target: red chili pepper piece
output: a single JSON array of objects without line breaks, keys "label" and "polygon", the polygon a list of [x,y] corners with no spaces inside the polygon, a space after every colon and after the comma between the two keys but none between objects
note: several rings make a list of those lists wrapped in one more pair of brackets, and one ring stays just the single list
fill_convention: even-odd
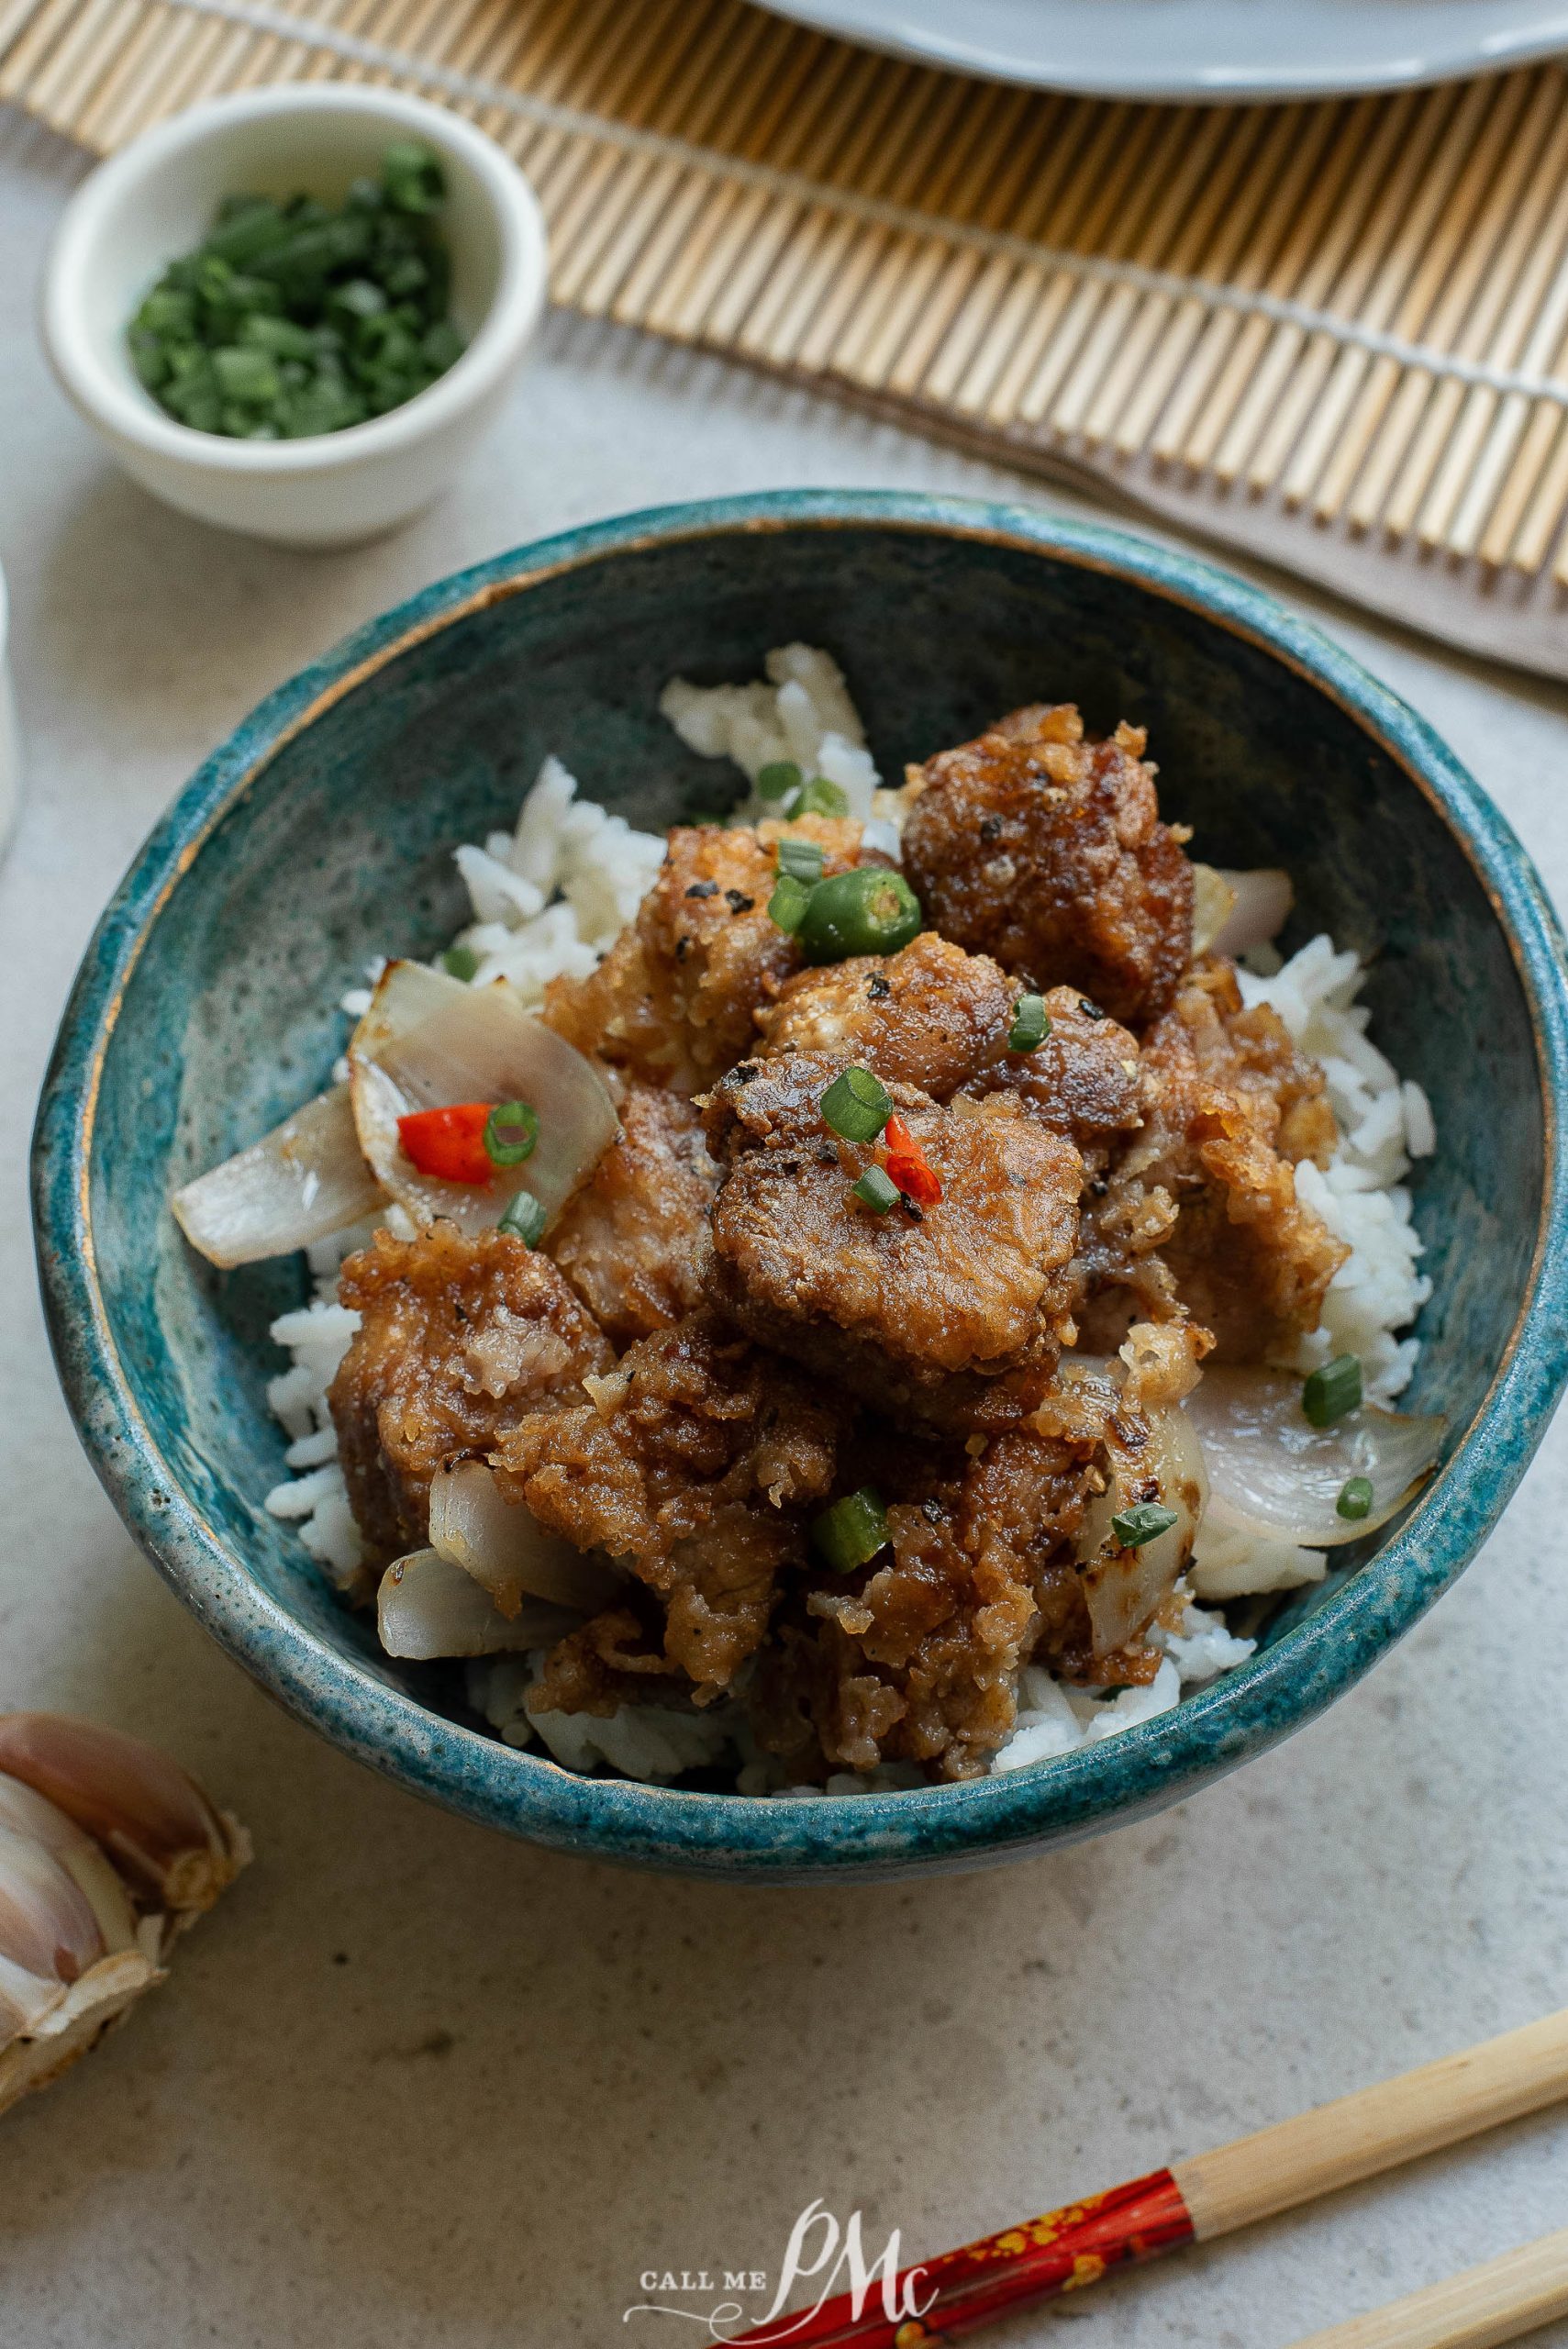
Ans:
[{"label": "red chili pepper piece", "polygon": [[926,1159],[923,1149],[901,1117],[895,1114],[888,1118],[883,1135],[887,1146],[886,1172],[901,1192],[924,1208],[938,1204],[943,1196],[940,1179]]},{"label": "red chili pepper piece", "polygon": [[490,1184],[495,1170],[485,1149],[484,1135],[495,1104],[472,1102],[412,1113],[397,1119],[401,1149],[420,1173],[441,1180],[477,1186]]}]

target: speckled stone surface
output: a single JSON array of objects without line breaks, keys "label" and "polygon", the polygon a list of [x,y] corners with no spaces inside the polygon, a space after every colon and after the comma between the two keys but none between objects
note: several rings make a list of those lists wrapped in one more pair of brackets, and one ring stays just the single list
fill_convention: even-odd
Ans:
[{"label": "speckled stone surface", "polygon": [[[214,538],[160,511],[112,475],[47,387],[26,323],[35,260],[67,182],[63,160],[29,136],[0,143],[0,547],[16,603],[14,661],[32,773],[29,810],[1,878],[1,1397],[6,1505],[0,1542],[0,1702],[72,1707],[163,1740],[250,1820],[261,1856],[224,1909],[187,1943],[173,1983],[70,2083],[0,2121],[0,2340],[30,2348],[587,2349],[704,2338],[689,2321],[622,2317],[647,2270],[777,2269],[790,2223],[812,2198],[934,2250],[1568,2000],[1568,1768],[1560,1675],[1568,1636],[1568,1422],[1551,1435],[1488,1551],[1415,1633],[1318,1725],[1189,1805],[1083,1849],[983,1876],[861,1891],[732,1891],[620,1874],[515,1846],[413,1802],[294,1727],[228,1665],[128,1544],[77,1448],[48,1367],[24,1219],[27,1124],[61,999],[98,908],[166,796],[262,690],[357,621],[442,572],[546,530],[638,503],[795,482],[998,490],[995,474],[729,373],[558,325],[489,458],[454,500],[403,537],[346,558],[290,558]],[[1560,2223],[1568,2192],[1568,2121],[1544,2117],[1385,2183],[996,2330],[998,2349],[1066,2339],[1118,2349],[1281,2349],[1315,2327]],[[1568,895],[1567,701],[1298,600],[1430,718],[1498,798],[1562,899]]]}]

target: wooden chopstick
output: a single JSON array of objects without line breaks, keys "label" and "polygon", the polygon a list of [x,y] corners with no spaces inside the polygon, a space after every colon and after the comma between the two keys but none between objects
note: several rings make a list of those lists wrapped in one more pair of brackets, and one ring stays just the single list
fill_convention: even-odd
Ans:
[{"label": "wooden chopstick", "polygon": [[[914,2349],[914,2344],[955,2339],[1025,2305],[1096,2282],[1113,2267],[1148,2258],[1195,2240],[1210,2240],[1545,2107],[1568,2095],[1568,2009],[1501,2036],[993,2235],[902,2271],[895,2286],[838,2294],[804,2318],[784,2317],[730,2338],[734,2349],[787,2341],[791,2349]],[[1475,2349],[1517,2336],[1515,2330],[1425,2333],[1339,2332],[1317,2337],[1317,2349]],[[1469,2287],[1484,2294],[1495,2272],[1515,2263],[1500,2289],[1535,2290],[1540,2277],[1529,2262],[1556,2250],[1558,2288],[1568,2291],[1568,2237],[1556,2237],[1437,2288],[1438,2299]],[[1364,2325],[1398,2317],[1397,2309],[1357,2321]],[[1554,2300],[1532,2322],[1559,2312]],[[1404,2307],[1433,2300],[1427,2293]]]},{"label": "wooden chopstick", "polygon": [[1318,2332],[1295,2345],[1296,2349],[1495,2349],[1568,2313],[1568,2232],[1566,2228],[1387,2305]]}]

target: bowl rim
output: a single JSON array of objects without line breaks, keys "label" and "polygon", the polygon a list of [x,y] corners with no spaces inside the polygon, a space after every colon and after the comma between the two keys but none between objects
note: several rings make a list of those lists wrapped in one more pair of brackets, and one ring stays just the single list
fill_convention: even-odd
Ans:
[{"label": "bowl rim", "polygon": [[[548,239],[542,213],[529,179],[495,140],[450,109],[391,87],[284,83],[217,96],[162,121],[96,167],[82,184],[61,215],[47,250],[38,297],[39,331],[50,366],[75,406],[102,429],[142,453],[198,471],[246,479],[284,478],[339,472],[395,454],[456,423],[502,383],[536,326],[547,295]],[[437,381],[387,414],[336,431],[274,442],[243,440],[199,430],[166,415],[130,378],[101,362],[95,351],[83,294],[86,270],[106,219],[139,188],[191,149],[220,144],[238,125],[278,117],[332,114],[373,116],[468,162],[484,193],[501,246],[497,283],[484,318],[462,353]]]},{"label": "bowl rim", "polygon": [[[1504,817],[1427,723],[1316,628],[1260,590],[1183,550],[1020,506],[905,492],[781,491],[638,511],[547,538],[446,577],[356,630],[267,696],[205,763],[148,837],[90,941],[68,1002],[40,1101],[32,1161],[40,1284],[60,1375],[79,1433],[119,1514],[163,1575],[232,1655],[290,1709],[341,1746],[420,1795],[531,1840],[602,1858],[773,1882],[970,1865],[1090,1833],[1158,1809],[1302,1726],[1355,1680],[1449,1586],[1492,1528],[1529,1463],[1568,1376],[1568,1137],[1561,1109],[1568,1077],[1568,951],[1540,880]],[[206,840],[292,738],[375,673],[436,632],[550,578],[673,541],[839,527],[997,543],[1125,580],[1262,649],[1320,688],[1383,749],[1437,812],[1477,875],[1508,945],[1531,1022],[1543,1117],[1543,1197],[1531,1263],[1512,1331],[1470,1430],[1392,1540],[1310,1616],[1251,1661],[1156,1719],[1030,1768],[950,1786],[834,1800],[778,1800],[585,1778],[428,1710],[361,1661],[332,1650],[260,1586],[185,1497],[142,1416],[112,1336],[95,1266],[90,1191],[98,1087],[126,987],[151,928]]]}]

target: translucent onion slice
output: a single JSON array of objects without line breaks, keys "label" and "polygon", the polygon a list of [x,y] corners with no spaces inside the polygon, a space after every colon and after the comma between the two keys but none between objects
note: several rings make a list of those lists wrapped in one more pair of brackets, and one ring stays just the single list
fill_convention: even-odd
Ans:
[{"label": "translucent onion slice", "polygon": [[550,1645],[583,1621],[580,1614],[538,1600],[528,1601],[508,1617],[466,1573],[431,1549],[424,1549],[393,1564],[383,1576],[377,1600],[378,1633],[387,1653],[410,1660],[479,1656]]},{"label": "translucent onion slice", "polygon": [[1234,956],[1273,940],[1286,920],[1294,904],[1294,887],[1289,874],[1281,868],[1220,871],[1216,877],[1232,892],[1233,903],[1212,940],[1209,952]]},{"label": "translucent onion slice", "polygon": [[[422,1226],[444,1216],[471,1235],[494,1227],[516,1191],[526,1186],[551,1218],[597,1162],[618,1130],[611,1095],[589,1061],[529,1011],[505,980],[478,988],[412,962],[388,963],[349,1047],[353,1118],[364,1156],[387,1192]],[[401,1150],[397,1119],[420,1110],[475,1101],[527,1101],[538,1113],[540,1130],[534,1152],[483,1186],[451,1183],[420,1174]]]},{"label": "translucent onion slice", "polygon": [[430,1546],[479,1585],[503,1614],[512,1617],[528,1598],[591,1614],[613,1599],[621,1584],[611,1567],[541,1528],[526,1507],[505,1499],[489,1467],[482,1461],[465,1461],[438,1470],[431,1480],[429,1520]]},{"label": "translucent onion slice", "polygon": [[[1382,1526],[1407,1501],[1435,1464],[1447,1424],[1440,1416],[1407,1416],[1367,1406],[1325,1430],[1311,1426],[1302,1409],[1302,1381],[1289,1375],[1251,1366],[1208,1370],[1183,1407],[1200,1439],[1212,1492],[1214,1523],[1313,1550],[1353,1542]],[[1350,1520],[1338,1514],[1338,1498],[1351,1477],[1365,1477],[1373,1484],[1373,1507],[1363,1518]]]},{"label": "translucent onion slice", "polygon": [[[1180,1407],[1173,1405],[1148,1416],[1149,1440],[1139,1451],[1119,1444],[1114,1420],[1106,1437],[1110,1474],[1107,1491],[1089,1505],[1079,1537],[1076,1553],[1085,1564],[1082,1580],[1092,1627],[1094,1654],[1099,1658],[1121,1649],[1144,1631],[1184,1568],[1208,1495],[1204,1453]],[[1151,1478],[1157,1484],[1161,1504],[1176,1511],[1176,1524],[1157,1538],[1130,1552],[1122,1549],[1112,1529],[1112,1517],[1145,1497]]]},{"label": "translucent onion slice", "polygon": [[306,1104],[263,1138],[173,1194],[172,1208],[187,1238],[199,1252],[219,1266],[230,1267],[299,1250],[348,1227],[370,1213],[384,1197],[359,1146],[347,1085],[339,1085]]},{"label": "translucent onion slice", "polygon": [[1195,860],[1193,863],[1194,898],[1192,953],[1195,956],[1208,953],[1237,905],[1237,894],[1229,880],[1218,869]]},{"label": "translucent onion slice", "polygon": [[133,1739],[96,1724],[58,1715],[21,1712],[0,1715],[0,1770],[47,1798],[103,1847],[134,1893],[183,1919],[209,1907],[250,1856],[246,1832],[227,1814],[217,1811],[195,1784],[167,1755]]}]

